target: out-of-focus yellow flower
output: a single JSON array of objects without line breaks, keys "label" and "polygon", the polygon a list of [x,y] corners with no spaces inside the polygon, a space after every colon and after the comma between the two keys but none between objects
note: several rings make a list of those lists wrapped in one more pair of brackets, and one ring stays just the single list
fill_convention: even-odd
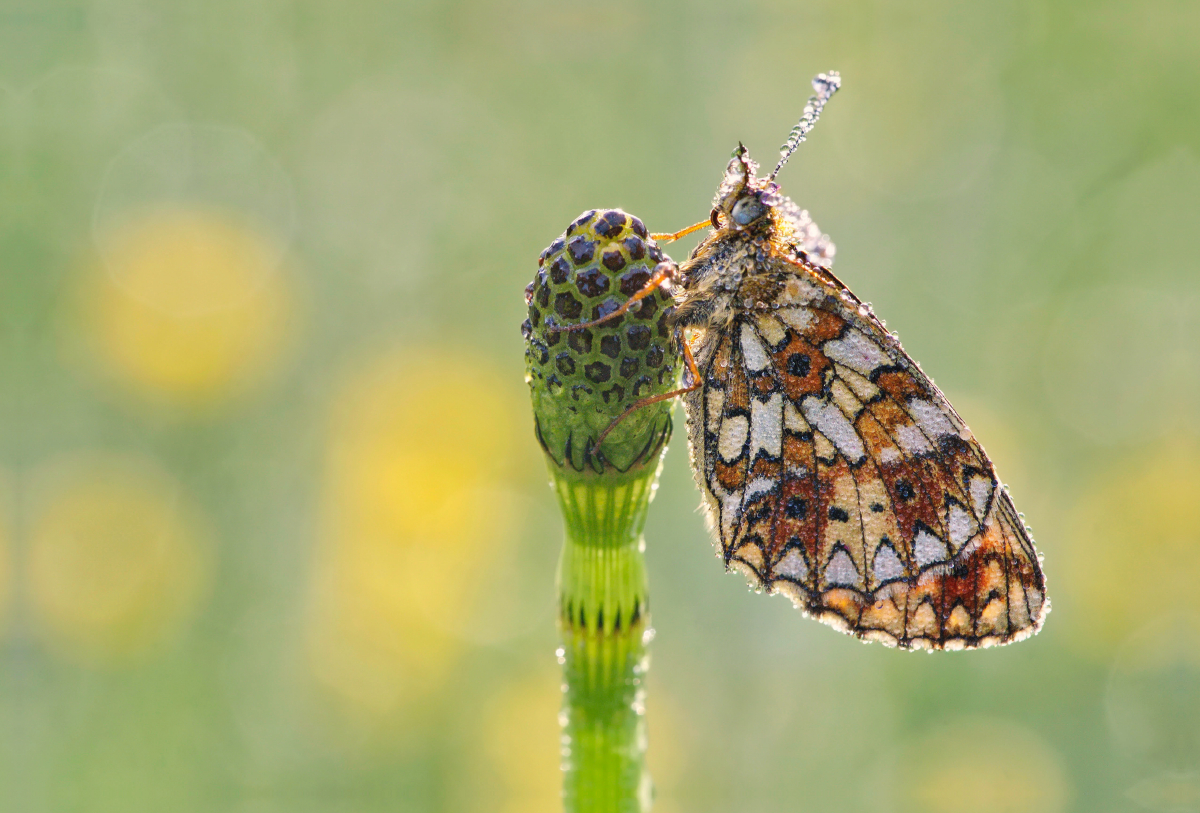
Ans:
[{"label": "out-of-focus yellow flower", "polygon": [[1069,596],[1062,603],[1062,622],[1072,626],[1064,641],[1106,660],[1121,641],[1153,618],[1191,615],[1197,612],[1195,586],[1200,580],[1200,463],[1193,449],[1164,450],[1140,453],[1104,472],[1070,514],[1064,540],[1070,545],[1062,559],[1063,567],[1047,568],[1060,573]]},{"label": "out-of-focus yellow flower", "polygon": [[292,303],[279,268],[280,248],[270,239],[217,210],[176,207],[153,209],[129,219],[100,238],[103,271],[90,277],[82,295],[93,351],[108,373],[143,396],[177,405],[207,406],[233,395],[258,381],[278,360],[286,335]]},{"label": "out-of-focus yellow flower", "polygon": [[480,734],[487,771],[495,781],[480,782],[474,790],[485,797],[471,800],[471,809],[501,813],[555,813],[561,809],[562,774],[560,770],[561,746],[558,717],[562,699],[560,675],[549,671],[493,694],[484,710]]},{"label": "out-of-focus yellow flower", "polygon": [[1058,813],[1066,808],[1070,795],[1070,788],[1056,752],[1030,730],[1002,720],[975,718],[955,721],[916,740],[899,753],[892,780],[883,790],[897,811],[920,813]]},{"label": "out-of-focus yellow flower", "polygon": [[6,630],[9,610],[11,575],[10,568],[11,522],[12,516],[11,511],[13,494],[9,477],[5,470],[0,470],[0,638]]},{"label": "out-of-focus yellow flower", "polygon": [[54,464],[38,478],[25,562],[29,598],[48,642],[66,656],[86,662],[109,662],[140,654],[178,634],[184,621],[194,612],[208,580],[211,547],[201,519],[171,477],[148,461],[110,454],[100,454]]},{"label": "out-of-focus yellow flower", "polygon": [[319,681],[363,711],[389,713],[437,691],[463,644],[451,631],[459,620],[478,610],[477,603],[492,563],[509,543],[516,505],[502,487],[518,413],[512,388],[470,357],[406,348],[383,357],[351,378],[333,403],[321,538],[316,573],[309,663]]}]

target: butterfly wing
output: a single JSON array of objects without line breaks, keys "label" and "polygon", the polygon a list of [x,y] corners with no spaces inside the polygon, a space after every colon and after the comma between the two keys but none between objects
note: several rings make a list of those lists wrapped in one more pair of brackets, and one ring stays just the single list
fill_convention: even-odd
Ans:
[{"label": "butterfly wing", "polygon": [[826,272],[781,261],[770,291],[755,294],[775,307],[739,311],[727,330],[705,330],[693,343],[703,386],[684,397],[693,466],[726,566],[742,569],[754,586],[785,594],[806,612],[847,633],[905,648],[958,649],[1009,643],[1037,632],[1049,608],[1039,559],[1032,540],[986,454],[945,398],[868,309]]}]

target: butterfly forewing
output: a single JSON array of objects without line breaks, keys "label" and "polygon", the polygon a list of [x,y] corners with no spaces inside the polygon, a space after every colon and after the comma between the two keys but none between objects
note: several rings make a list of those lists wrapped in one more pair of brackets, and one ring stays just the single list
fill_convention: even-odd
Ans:
[{"label": "butterfly forewing", "polygon": [[726,564],[743,570],[754,585],[790,596],[796,604],[827,623],[861,637],[910,648],[966,648],[1011,642],[1037,631],[1045,613],[1044,580],[1033,544],[985,453],[947,401],[872,314],[826,272],[795,259],[760,257],[752,295],[733,298],[746,303],[723,328],[702,330],[694,345],[703,385],[685,398],[693,463]]}]

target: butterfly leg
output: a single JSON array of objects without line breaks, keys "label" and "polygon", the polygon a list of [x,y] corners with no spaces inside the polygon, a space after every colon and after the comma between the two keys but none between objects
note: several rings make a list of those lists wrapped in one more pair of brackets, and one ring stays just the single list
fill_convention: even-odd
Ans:
[{"label": "butterfly leg", "polygon": [[709,220],[705,220],[695,224],[677,232],[671,233],[654,233],[650,235],[652,239],[662,242],[672,242],[677,240],[711,224]]},{"label": "butterfly leg", "polygon": [[700,388],[702,381],[699,371],[689,346],[684,337],[681,329],[677,328],[675,338],[682,348],[687,373],[691,380],[691,384],[675,390],[641,399],[632,404],[611,422],[601,433],[597,438],[592,447],[593,452],[599,449],[600,445],[610,432],[625,418],[636,410],[654,403],[670,399],[682,394],[694,391]]},{"label": "butterfly leg", "polygon": [[[659,263],[647,283],[641,289],[618,308],[612,312],[592,321],[554,328],[566,332],[573,332],[597,326],[624,314],[635,304],[653,293],[656,287],[666,280],[674,280],[679,268],[674,262],[665,261]],[[657,241],[672,242],[709,225],[710,221],[702,221],[677,232],[672,233],[652,234],[651,238]]]},{"label": "butterfly leg", "polygon": [[677,264],[667,261],[658,263],[649,279],[642,288],[619,307],[610,313],[592,321],[565,326],[554,325],[553,329],[558,331],[571,332],[593,327],[614,319],[628,311],[634,304],[651,295],[662,282],[674,279],[678,269]]}]

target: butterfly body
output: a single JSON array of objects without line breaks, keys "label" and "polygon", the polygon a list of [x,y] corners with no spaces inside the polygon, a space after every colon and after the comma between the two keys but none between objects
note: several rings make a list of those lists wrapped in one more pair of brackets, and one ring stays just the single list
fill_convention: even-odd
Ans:
[{"label": "butterfly body", "polygon": [[675,274],[674,327],[687,339],[699,379],[683,394],[692,465],[725,566],[744,571],[753,587],[786,594],[805,612],[850,634],[904,648],[961,649],[1008,643],[1037,632],[1049,607],[1039,558],[1029,534],[986,454],[946,399],[871,311],[828,270],[835,248],[805,213],[781,193],[772,178],[760,178],[744,147],[738,147],[714,201],[711,232]]}]

